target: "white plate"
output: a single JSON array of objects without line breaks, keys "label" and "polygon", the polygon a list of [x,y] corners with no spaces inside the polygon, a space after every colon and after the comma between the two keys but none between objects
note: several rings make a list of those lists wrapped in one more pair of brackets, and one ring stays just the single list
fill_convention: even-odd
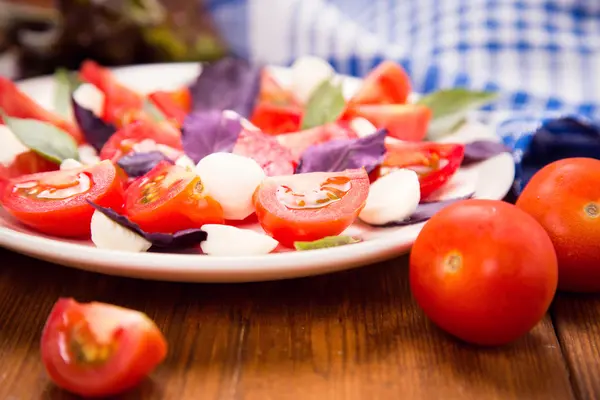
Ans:
[{"label": "white plate", "polygon": [[[286,252],[250,257],[210,257],[187,253],[172,254],[162,253],[129,253],[95,248],[91,242],[57,239],[34,232],[17,224],[0,209],[0,246],[37,258],[72,267],[109,274],[158,280],[204,282],[239,282],[273,280],[314,275],[343,270],[392,258],[407,252],[424,224],[394,228],[372,228],[358,222],[348,229],[348,234],[360,234],[366,241],[357,244],[335,248],[301,252]],[[502,199],[508,192],[514,179],[514,165],[510,154],[502,154],[475,166],[461,169],[453,181],[443,193],[444,197],[466,194],[475,189],[475,197],[487,199]],[[176,88],[191,81],[199,71],[198,64],[162,64],[126,67],[115,70],[117,77],[129,86],[143,92],[152,90]],[[53,92],[53,81],[51,77],[43,77],[20,82],[20,88],[46,107],[51,108]],[[489,128],[474,122],[445,141],[465,142],[478,138],[496,138]],[[344,91],[349,97],[361,82],[353,78],[344,78]],[[289,80],[289,71],[282,68],[273,68],[277,78],[284,83]]]}]

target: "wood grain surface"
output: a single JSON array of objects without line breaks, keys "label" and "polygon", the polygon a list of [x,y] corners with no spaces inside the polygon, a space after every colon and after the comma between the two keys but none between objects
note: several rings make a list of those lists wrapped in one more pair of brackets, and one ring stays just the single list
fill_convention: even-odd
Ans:
[{"label": "wood grain surface", "polygon": [[247,284],[183,284],[145,281],[105,276],[59,267],[0,249],[0,399],[76,399],[54,386],[47,379],[39,357],[39,338],[46,317],[58,296],[71,296],[81,301],[97,300],[142,310],[155,320],[166,336],[170,346],[168,358],[140,387],[120,398],[127,399],[428,399],[548,399],[595,398],[600,395],[600,353],[600,299],[560,295],[551,313],[529,335],[504,348],[482,349],[464,344],[446,335],[429,323],[411,298],[408,287],[406,258],[326,276],[278,282]]}]

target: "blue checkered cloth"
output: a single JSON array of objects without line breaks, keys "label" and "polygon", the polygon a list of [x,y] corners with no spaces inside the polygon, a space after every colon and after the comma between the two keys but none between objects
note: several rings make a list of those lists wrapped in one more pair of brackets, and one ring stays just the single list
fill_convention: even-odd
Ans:
[{"label": "blue checkered cloth", "polygon": [[[235,53],[255,61],[289,66],[299,56],[310,54],[326,58],[339,73],[363,76],[385,58],[401,63],[411,77],[415,91],[425,93],[448,87],[463,87],[474,90],[491,90],[500,92],[500,100],[482,110],[481,117],[498,127],[498,132],[513,149],[518,167],[534,132],[551,118],[571,115],[587,120],[600,120],[600,0],[285,0],[209,0],[206,5],[220,31]],[[525,178],[518,175],[516,182],[518,192]]]}]

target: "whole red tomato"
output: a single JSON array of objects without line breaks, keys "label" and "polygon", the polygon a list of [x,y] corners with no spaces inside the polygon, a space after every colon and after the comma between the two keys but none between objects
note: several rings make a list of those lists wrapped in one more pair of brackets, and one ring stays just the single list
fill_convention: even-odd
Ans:
[{"label": "whole red tomato", "polygon": [[517,202],[517,206],[531,215],[546,229],[555,247],[559,265],[559,281],[558,286],[560,290],[583,292],[600,292],[600,160],[585,158],[571,158],[554,162],[536,173],[526,186]]},{"label": "whole red tomato", "polygon": [[431,320],[447,332],[465,341],[482,345],[499,345],[508,343],[527,333],[541,320],[549,307],[556,290],[558,275],[557,259],[550,239],[542,227],[530,216],[513,205],[499,201],[485,200],[466,200],[454,204],[441,211],[427,222],[415,242],[410,257],[410,286],[416,301]]}]

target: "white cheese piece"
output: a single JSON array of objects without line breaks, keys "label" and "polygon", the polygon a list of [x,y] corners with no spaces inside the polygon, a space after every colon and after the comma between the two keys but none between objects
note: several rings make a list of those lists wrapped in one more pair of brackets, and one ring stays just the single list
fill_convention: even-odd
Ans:
[{"label": "white cheese piece", "polygon": [[87,165],[93,165],[98,163],[101,161],[95,148],[88,144],[83,144],[78,147],[79,158],[82,164]]},{"label": "white cheese piece", "polygon": [[93,242],[98,248],[116,250],[135,252],[145,252],[151,247],[151,243],[143,237],[136,233],[116,223],[99,211],[95,210],[91,220],[91,238]]},{"label": "white cheese piece", "polygon": [[304,56],[297,59],[291,67],[292,80],[291,89],[295,97],[302,103],[306,103],[316,88],[324,81],[334,76],[335,72],[329,63],[321,58],[313,56]]},{"label": "white cheese piece", "polygon": [[415,172],[407,169],[398,169],[380,178],[371,184],[365,207],[358,216],[364,222],[375,225],[380,225],[396,221],[404,220],[414,213],[420,201],[420,188],[418,176]]},{"label": "white cheese piece", "polygon": [[85,84],[80,85],[77,90],[73,93],[73,97],[78,104],[82,107],[87,109],[93,112],[96,116],[100,117],[102,115],[104,106],[104,94],[98,89],[94,85],[87,83],[83,83]]},{"label": "white cheese piece", "polygon": [[29,150],[14,134],[6,125],[0,125],[0,164],[9,164],[13,162],[16,157],[20,154],[25,152]]},{"label": "white cheese piece", "polygon": [[238,228],[233,226],[213,224],[206,224],[201,227],[207,234],[207,240],[201,243],[201,249],[205,254],[215,256],[250,256],[267,254],[274,250],[278,245],[277,241],[266,234],[262,234],[251,230]]},{"label": "white cheese piece", "polygon": [[361,117],[356,117],[358,118],[353,118],[350,122],[350,128],[355,131],[358,136],[362,138],[363,137],[369,136],[377,132],[377,128],[370,122],[366,119]]},{"label": "white cheese piece", "polygon": [[75,169],[83,166],[83,164],[78,161],[74,159],[69,158],[62,161],[60,165],[60,170],[62,170]]},{"label": "white cheese piece", "polygon": [[225,219],[234,220],[243,220],[255,211],[252,199],[253,193],[266,176],[260,165],[250,158],[230,153],[213,153],[203,158],[196,166],[196,172],[200,177],[206,194],[219,202],[223,209]]},{"label": "white cheese piece", "polygon": [[195,169],[195,164],[191,158],[186,155],[181,155],[183,156],[178,157],[175,162],[175,165],[182,167],[186,169],[193,170]]}]

